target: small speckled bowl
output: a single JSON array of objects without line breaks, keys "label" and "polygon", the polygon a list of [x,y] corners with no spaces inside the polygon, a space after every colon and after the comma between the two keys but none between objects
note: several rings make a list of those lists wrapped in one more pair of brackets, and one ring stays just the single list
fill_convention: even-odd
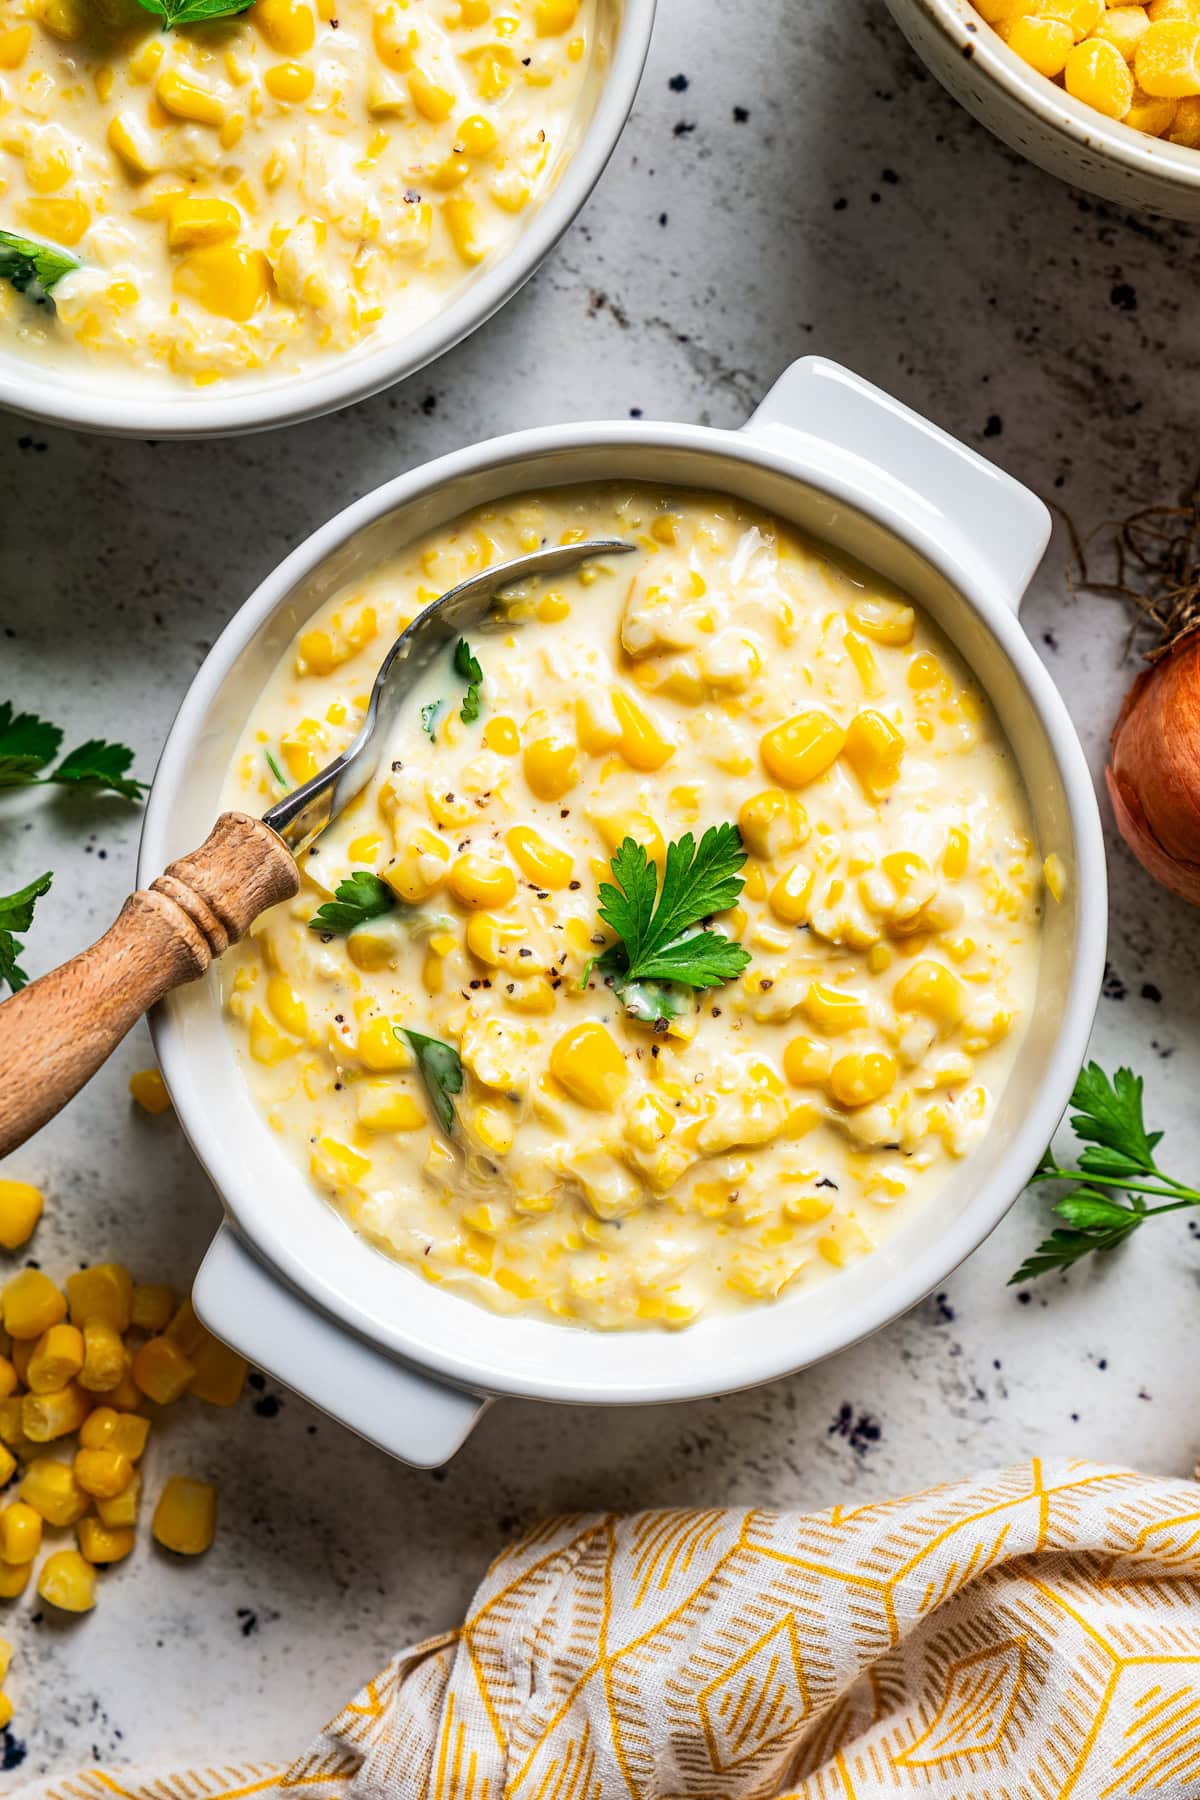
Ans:
[{"label": "small speckled bowl", "polygon": [[984,21],[970,0],[884,0],[902,32],[937,79],[975,117],[1013,149],[1064,181],[1126,207],[1178,219],[1200,220],[1200,151],[1168,143],[1112,120],[1074,98],[1019,58]]},{"label": "small speckled bowl", "polygon": [[1017,482],[904,407],[834,364],[810,357],[786,370],[741,431],[668,423],[613,421],[535,429],[463,449],[395,479],[321,527],[266,580],[229,623],[194,680],[165,746],[146,811],[138,874],[143,885],[209,830],[233,751],[264,684],[300,627],[337,591],[415,539],[476,506],[535,489],[622,479],[722,491],[762,507],[864,562],[914,597],[950,638],[989,696],[1021,769],[1043,854],[1055,850],[1067,871],[1064,898],[1046,912],[1037,991],[1018,1058],[981,1146],[895,1237],[824,1285],[763,1305],[704,1318],[685,1331],[596,1331],[493,1313],[376,1251],[325,1200],[255,1105],[238,1061],[213,977],[176,991],[151,1019],[158,1058],[180,1121],[228,1209],[193,1289],[203,1322],[259,1366],[391,1453],[422,1466],[447,1460],[493,1395],[598,1404],[676,1401],[757,1385],[834,1354],[914,1306],[984,1239],[1020,1193],[1062,1115],[1084,1054],[1102,977],[1106,934],[1106,876],[1098,809],[1084,755],[1060,696],[1020,625],[1016,610],[1050,533],[1046,507]]}]

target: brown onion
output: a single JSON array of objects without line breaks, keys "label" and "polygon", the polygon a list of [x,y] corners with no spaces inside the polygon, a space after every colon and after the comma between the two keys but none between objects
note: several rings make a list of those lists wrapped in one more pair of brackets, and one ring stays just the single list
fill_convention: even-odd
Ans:
[{"label": "brown onion", "polygon": [[1139,674],[1128,694],[1111,735],[1111,759],[1105,774],[1120,834],[1141,863],[1169,892],[1200,906],[1200,631],[1198,627],[1177,638],[1150,669]]}]

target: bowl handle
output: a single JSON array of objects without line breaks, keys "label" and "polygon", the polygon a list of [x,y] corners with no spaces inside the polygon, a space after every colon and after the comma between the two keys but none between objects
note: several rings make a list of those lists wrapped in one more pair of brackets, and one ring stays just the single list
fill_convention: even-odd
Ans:
[{"label": "bowl handle", "polygon": [[813,356],[794,361],[777,380],[742,430],[785,449],[787,439],[799,433],[813,441],[813,450],[827,462],[833,454],[833,473],[841,473],[860,488],[866,475],[876,492],[883,477],[892,511],[943,542],[949,530],[961,551],[1003,601],[1015,611],[1049,541],[1051,517],[1041,500],[1007,474],[881,390],[830,360]]},{"label": "bowl handle", "polygon": [[384,1451],[418,1468],[435,1468],[448,1461],[462,1445],[489,1402],[484,1396],[450,1387],[371,1346],[307,1302],[250,1252],[228,1221],[220,1227],[194,1282],[193,1301],[198,1317],[211,1332],[260,1368]]}]

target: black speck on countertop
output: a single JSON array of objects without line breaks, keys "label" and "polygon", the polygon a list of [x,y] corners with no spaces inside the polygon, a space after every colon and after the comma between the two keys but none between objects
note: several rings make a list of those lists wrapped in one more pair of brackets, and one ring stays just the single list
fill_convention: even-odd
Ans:
[{"label": "black speck on countertop", "polygon": [[27,1748],[24,1741],[14,1736],[10,1728],[6,1728],[0,1737],[0,1770],[7,1771],[18,1767],[26,1760]]},{"label": "black speck on countertop", "polygon": [[1117,283],[1110,291],[1110,301],[1113,306],[1123,311],[1130,312],[1137,310],[1137,300],[1136,291],[1133,286],[1127,283]]},{"label": "black speck on countertop", "polygon": [[266,1394],[254,1404],[254,1411],[260,1417],[270,1419],[278,1415],[282,1407],[282,1401],[280,1397],[272,1394]]},{"label": "black speck on countertop", "polygon": [[985,425],[983,434],[985,438],[992,438],[1000,436],[1003,431],[1003,422],[1001,416],[993,413],[989,416]]},{"label": "black speck on countertop", "polygon": [[685,92],[689,86],[689,79],[684,73],[677,73],[670,78],[667,85],[672,92]]},{"label": "black speck on countertop", "polygon": [[1126,998],[1128,990],[1125,982],[1110,962],[1106,962],[1102,986],[1102,998],[1119,1002]]},{"label": "black speck on countertop", "polygon": [[882,1439],[882,1425],[873,1415],[865,1411],[857,1410],[848,1402],[844,1402],[828,1428],[828,1435],[843,1438],[858,1456],[864,1456]]},{"label": "black speck on countertop", "polygon": [[735,123],[745,123],[749,121],[750,115],[749,109],[744,106],[738,105],[734,105],[732,112],[732,116]]},{"label": "black speck on countertop", "polygon": [[1140,990],[1141,998],[1155,1004],[1161,1003],[1162,997],[1161,991],[1154,983],[1144,983]]},{"label": "black speck on countertop", "polygon": [[697,125],[695,121],[680,120],[673,126],[673,135],[677,138],[692,134],[696,131]]}]

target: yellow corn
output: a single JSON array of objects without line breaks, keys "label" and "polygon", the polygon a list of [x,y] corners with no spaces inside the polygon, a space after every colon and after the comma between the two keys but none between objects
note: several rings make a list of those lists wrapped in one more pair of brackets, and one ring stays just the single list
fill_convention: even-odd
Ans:
[{"label": "yellow corn", "polygon": [[133,1465],[129,1458],[117,1450],[110,1448],[85,1448],[77,1451],[73,1464],[76,1480],[80,1488],[90,1496],[107,1499],[114,1498],[127,1487],[133,1475]]},{"label": "yellow corn", "polygon": [[10,1564],[6,1562],[0,1562],[0,1599],[10,1599],[18,1597],[27,1587],[32,1574],[33,1566],[32,1562],[20,1564]]},{"label": "yellow corn", "polygon": [[84,1342],[82,1333],[73,1324],[61,1323],[49,1328],[36,1342],[26,1370],[26,1383],[33,1392],[43,1394],[61,1389],[81,1372],[84,1361]]},{"label": "yellow corn", "polygon": [[280,1025],[294,1036],[303,1037],[307,1031],[308,1021],[307,1009],[285,976],[277,974],[268,979],[265,994],[268,1007]]},{"label": "yellow corn", "polygon": [[107,1393],[117,1386],[125,1373],[129,1362],[128,1354],[120,1336],[110,1325],[98,1320],[92,1320],[84,1328],[84,1361],[78,1384],[89,1392]]},{"label": "yellow corn", "polygon": [[398,1034],[398,1021],[386,1015],[369,1019],[360,1027],[356,1045],[356,1055],[365,1067],[375,1072],[404,1070],[412,1067],[413,1057],[406,1041]]},{"label": "yellow corn", "polygon": [[402,900],[410,904],[418,904],[428,898],[446,877],[450,862],[450,849],[442,838],[430,830],[418,828],[393,863],[382,871],[382,878]]},{"label": "yellow corn", "polygon": [[43,1197],[39,1189],[27,1182],[4,1178],[0,1180],[0,1246],[10,1251],[18,1248],[30,1238],[41,1216],[43,1208]]},{"label": "yellow corn", "polygon": [[1053,852],[1044,859],[1043,868],[1043,878],[1048,891],[1056,902],[1061,904],[1065,896],[1067,887],[1067,874],[1064,862],[1058,854]]},{"label": "yellow corn", "polygon": [[114,114],[107,128],[107,143],[114,154],[121,162],[130,176],[139,181],[153,174],[159,166],[159,158],[154,142],[144,126],[130,111]]},{"label": "yellow corn", "polygon": [[768,905],[780,922],[791,925],[802,923],[808,919],[815,872],[800,862],[796,862],[770,889]]},{"label": "yellow corn", "polygon": [[773,728],[763,737],[760,748],[763,763],[769,775],[783,787],[794,789],[806,786],[827,772],[839,756],[846,741],[846,733],[827,713],[808,710]]},{"label": "yellow corn", "polygon": [[10,1359],[0,1354],[0,1403],[13,1395],[19,1383],[16,1370]]},{"label": "yellow corn", "polygon": [[465,906],[479,909],[503,907],[516,896],[516,879],[506,865],[478,855],[466,854],[457,858],[450,869],[447,882],[450,892]]},{"label": "yellow corn", "polygon": [[448,118],[454,107],[455,97],[451,90],[441,87],[420,69],[413,69],[408,73],[407,83],[410,96],[417,111],[430,122],[438,123]]},{"label": "yellow corn", "polygon": [[789,1041],[783,1052],[784,1073],[794,1086],[805,1087],[823,1083],[827,1077],[831,1066],[831,1053],[827,1045],[805,1036],[798,1036]]},{"label": "yellow corn", "polygon": [[189,1390],[190,1394],[208,1404],[223,1407],[232,1406],[239,1400],[243,1391],[248,1371],[246,1359],[210,1334],[206,1334],[206,1341],[191,1354],[195,1371]]},{"label": "yellow corn", "polygon": [[809,835],[808,819],[803,807],[793,794],[775,788],[762,791],[743,802],[738,814],[738,825],[743,841],[755,855],[766,861],[772,860],[803,844]]},{"label": "yellow corn", "polygon": [[195,250],[180,262],[174,273],[174,288],[211,313],[238,322],[246,322],[266,297],[270,283],[270,267],[261,252],[243,245],[215,244]]},{"label": "yellow corn", "polygon": [[150,1428],[149,1420],[136,1414],[118,1411],[108,1404],[94,1408],[85,1421],[79,1433],[80,1446],[90,1450],[109,1450],[118,1452],[132,1463],[137,1461],[144,1452]]},{"label": "yellow corn", "polygon": [[964,829],[955,827],[949,830],[946,847],[942,859],[942,869],[950,880],[960,880],[966,870],[969,856],[970,842],[968,832]]},{"label": "yellow corn", "polygon": [[315,83],[313,71],[304,65],[294,62],[286,62],[268,68],[263,77],[264,85],[273,98],[282,104],[301,104],[311,96]]},{"label": "yellow corn", "polygon": [[1026,62],[1045,76],[1052,78],[1062,73],[1075,44],[1075,36],[1070,24],[1062,20],[1029,14],[1014,21],[1008,35],[1008,46]]},{"label": "yellow corn", "polygon": [[161,1115],[171,1108],[171,1100],[160,1072],[156,1067],[134,1072],[129,1081],[129,1091],[132,1099],[145,1112],[152,1115]]},{"label": "yellow corn", "polygon": [[252,1058],[264,1066],[274,1066],[296,1053],[298,1046],[296,1039],[280,1030],[259,1006],[251,1010],[249,1033],[249,1050]]},{"label": "yellow corn", "polygon": [[104,1323],[118,1333],[127,1331],[131,1323],[133,1283],[129,1272],[120,1264],[106,1263],[92,1266],[68,1276],[65,1284],[72,1323],[81,1328],[91,1323]]},{"label": "yellow corn", "polygon": [[122,1560],[130,1554],[136,1542],[135,1531],[129,1527],[108,1527],[99,1518],[88,1515],[77,1523],[76,1530],[80,1553],[89,1564],[106,1566]]},{"label": "yellow corn", "polygon": [[20,1499],[50,1525],[63,1528],[73,1524],[88,1510],[89,1498],[78,1485],[71,1465],[49,1457],[38,1457],[29,1464],[23,1475],[19,1489]]},{"label": "yellow corn", "polygon": [[79,0],[39,0],[36,10],[36,15],[43,28],[63,42],[74,42],[83,36],[87,26],[87,15]]},{"label": "yellow corn", "polygon": [[578,14],[578,0],[537,0],[534,17],[538,36],[560,36],[572,27]]},{"label": "yellow corn", "polygon": [[894,1059],[886,1053],[871,1052],[846,1055],[834,1063],[829,1075],[829,1091],[838,1104],[848,1109],[862,1107],[882,1099],[894,1085],[897,1071]]},{"label": "yellow corn", "polygon": [[43,1600],[61,1610],[76,1613],[88,1611],[94,1607],[96,1595],[96,1580],[94,1567],[76,1549],[55,1551],[43,1565],[37,1581],[37,1592]]},{"label": "yellow corn", "polygon": [[1151,97],[1178,98],[1200,93],[1200,23],[1185,19],[1168,18],[1151,22],[1136,44],[1134,71],[1138,87]]},{"label": "yellow corn", "polygon": [[613,709],[620,728],[620,735],[616,747],[622,759],[637,771],[650,772],[660,769],[674,754],[676,745],[659,730],[652,720],[622,688],[613,688],[611,695]]},{"label": "yellow corn", "polygon": [[33,1443],[49,1442],[78,1430],[86,1418],[91,1406],[90,1396],[76,1383],[71,1383],[56,1391],[43,1394],[26,1393],[22,1401],[22,1426],[25,1436]]},{"label": "yellow corn", "polygon": [[43,1522],[42,1515],[26,1502],[19,1500],[8,1504],[0,1513],[0,1560],[9,1565],[29,1564],[37,1555],[41,1549]]},{"label": "yellow corn", "polygon": [[309,7],[294,0],[256,0],[250,16],[270,47],[278,54],[289,57],[300,56],[312,48],[315,38],[315,24],[312,12]]},{"label": "yellow corn", "polygon": [[12,70],[20,66],[28,52],[32,38],[32,27],[28,24],[20,24],[0,32],[0,69]]},{"label": "yellow corn", "polygon": [[166,1336],[150,1339],[135,1352],[132,1364],[133,1379],[140,1391],[158,1404],[169,1404],[178,1399],[186,1390],[194,1374],[194,1367],[188,1357]]},{"label": "yellow corn", "polygon": [[172,66],[159,76],[155,91],[159,104],[169,113],[192,122],[218,126],[225,117],[226,107],[217,95]]},{"label": "yellow corn", "polygon": [[122,1530],[131,1528],[136,1524],[142,1484],[141,1471],[135,1468],[132,1478],[125,1488],[113,1498],[97,1498],[95,1502],[95,1513],[103,1525],[112,1530]]},{"label": "yellow corn", "polygon": [[476,114],[463,119],[456,130],[456,142],[467,157],[481,158],[491,154],[498,144],[498,134],[492,122],[482,115]]},{"label": "yellow corn", "polygon": [[904,739],[898,730],[881,714],[873,710],[864,710],[856,715],[847,730],[844,749],[845,758],[854,770],[869,797],[878,800],[898,778],[904,749]]},{"label": "yellow corn", "polygon": [[212,244],[237,235],[241,227],[241,213],[232,202],[220,198],[186,195],[173,202],[167,215],[167,240],[169,249],[190,249],[199,245]]},{"label": "yellow corn", "polygon": [[912,965],[897,982],[893,990],[893,1004],[898,1012],[916,1012],[928,1018],[944,1032],[952,1031],[962,1020],[966,1003],[965,990],[957,978],[943,966],[931,960],[920,960]]},{"label": "yellow corn", "polygon": [[4,1286],[0,1300],[4,1328],[14,1340],[36,1340],[67,1315],[67,1301],[52,1281],[40,1270],[26,1269],[11,1278]]},{"label": "yellow corn", "polygon": [[559,800],[575,783],[578,778],[575,747],[565,742],[542,736],[526,746],[523,758],[524,774],[529,787],[538,798],[547,801]]},{"label": "yellow corn", "polygon": [[520,736],[514,721],[510,718],[502,716],[489,720],[483,731],[482,740],[484,747],[496,754],[508,756],[515,755],[520,747]]},{"label": "yellow corn", "polygon": [[550,1052],[550,1071],[571,1097],[587,1107],[599,1110],[611,1110],[623,1093],[628,1081],[628,1070],[621,1051],[604,1026],[596,1021],[586,1021],[559,1036]]},{"label": "yellow corn", "polygon": [[202,1553],[211,1545],[215,1533],[216,1511],[216,1488],[211,1484],[187,1477],[175,1476],[168,1480],[155,1509],[152,1522],[152,1532],[155,1539],[165,1547],[179,1554],[194,1555]]},{"label": "yellow corn", "polygon": [[830,1035],[838,1035],[852,1030],[864,1028],[868,1022],[868,1012],[864,1001],[856,994],[821,983],[814,983],[809,989],[803,1004],[803,1009],[810,1022],[818,1029]]},{"label": "yellow corn", "polygon": [[81,200],[51,196],[34,196],[22,202],[19,208],[20,219],[36,233],[66,247],[72,247],[78,243],[91,224],[90,208]]},{"label": "yellow corn", "polygon": [[[662,833],[656,821],[644,812],[627,811],[609,815],[596,815],[593,822],[609,852],[615,852],[627,837],[645,849],[649,861],[662,865],[665,858],[665,845]],[[610,878],[605,870],[605,879]]]},{"label": "yellow corn", "polygon": [[1134,80],[1125,57],[1115,45],[1100,39],[1090,39],[1073,47],[1067,57],[1063,71],[1065,87],[1070,94],[1106,116],[1116,119],[1123,118],[1132,103],[1134,92]]},{"label": "yellow corn", "polygon": [[506,846],[522,871],[535,886],[542,889],[555,890],[566,887],[573,873],[573,862],[569,853],[549,842],[530,826],[520,825],[509,830],[505,839]]}]

